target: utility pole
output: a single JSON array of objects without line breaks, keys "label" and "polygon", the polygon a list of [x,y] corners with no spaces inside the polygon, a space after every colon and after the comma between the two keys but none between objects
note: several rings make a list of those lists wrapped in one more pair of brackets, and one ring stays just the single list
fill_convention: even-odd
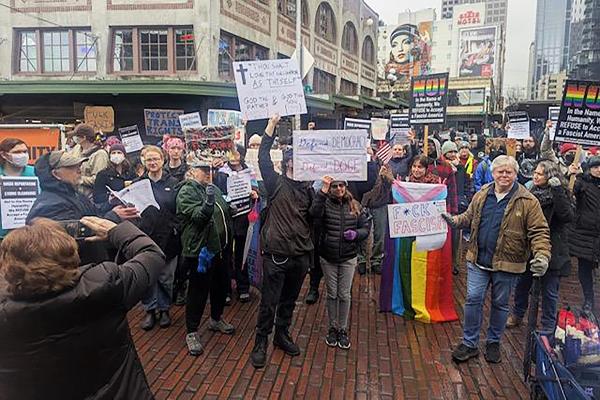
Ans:
[{"label": "utility pole", "polygon": [[[301,81],[302,86],[304,87],[303,82],[303,75],[304,77],[303,68],[303,57],[302,34],[301,28],[302,22],[302,0],[296,0],[296,50],[297,60],[299,65],[299,69]],[[295,129],[300,131],[301,127],[301,115],[298,113],[295,117]]]}]

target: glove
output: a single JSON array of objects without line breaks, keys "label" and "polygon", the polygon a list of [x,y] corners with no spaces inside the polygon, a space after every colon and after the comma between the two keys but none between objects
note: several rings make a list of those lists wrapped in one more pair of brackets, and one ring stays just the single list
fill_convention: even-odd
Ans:
[{"label": "glove", "polygon": [[206,201],[208,205],[214,205],[215,203],[215,187],[213,184],[209,184],[206,188],[206,193],[207,197]]},{"label": "glove", "polygon": [[343,235],[345,240],[349,241],[353,241],[357,239],[358,233],[354,230],[346,230]]},{"label": "glove", "polygon": [[561,182],[559,178],[555,177],[553,177],[548,180],[548,184],[552,187],[557,187],[561,186]]},{"label": "glove", "polygon": [[530,269],[533,275],[533,277],[542,277],[546,272],[548,268],[549,264],[549,260],[544,256],[539,255],[541,256],[536,256],[530,263]]},{"label": "glove", "polygon": [[458,226],[454,219],[454,217],[448,213],[441,213],[440,216],[447,222],[450,227],[455,228]]}]

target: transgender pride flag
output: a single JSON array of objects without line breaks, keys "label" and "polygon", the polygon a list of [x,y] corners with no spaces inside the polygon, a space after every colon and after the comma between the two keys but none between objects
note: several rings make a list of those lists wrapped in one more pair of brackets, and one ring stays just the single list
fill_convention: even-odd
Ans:
[{"label": "transgender pride flag", "polygon": [[[382,269],[380,292],[380,311],[393,313],[424,322],[437,322],[454,321],[458,319],[454,306],[453,291],[451,230],[441,237],[414,237],[391,239],[386,232],[385,253]],[[406,203],[445,200],[447,195],[446,185],[410,183],[395,181],[392,188],[394,203]],[[443,246],[435,250],[423,250],[422,248],[434,248]],[[436,238],[440,244],[435,247]]]}]

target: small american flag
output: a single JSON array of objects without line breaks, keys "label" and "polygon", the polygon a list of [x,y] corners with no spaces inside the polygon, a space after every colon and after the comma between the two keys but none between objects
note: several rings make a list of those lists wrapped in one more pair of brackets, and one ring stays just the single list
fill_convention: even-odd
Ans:
[{"label": "small american flag", "polygon": [[391,159],[392,157],[392,148],[388,142],[386,141],[380,141],[379,148],[377,152],[376,153],[377,158],[382,161],[383,165],[387,165]]}]

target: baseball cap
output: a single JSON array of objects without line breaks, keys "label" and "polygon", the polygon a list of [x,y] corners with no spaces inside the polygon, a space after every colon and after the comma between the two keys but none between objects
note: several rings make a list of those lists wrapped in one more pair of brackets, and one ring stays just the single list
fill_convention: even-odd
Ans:
[{"label": "baseball cap", "polygon": [[52,151],[49,156],[49,165],[51,169],[56,169],[66,167],[70,167],[79,165],[89,159],[85,157],[79,157],[69,152],[62,150],[58,151]]}]

